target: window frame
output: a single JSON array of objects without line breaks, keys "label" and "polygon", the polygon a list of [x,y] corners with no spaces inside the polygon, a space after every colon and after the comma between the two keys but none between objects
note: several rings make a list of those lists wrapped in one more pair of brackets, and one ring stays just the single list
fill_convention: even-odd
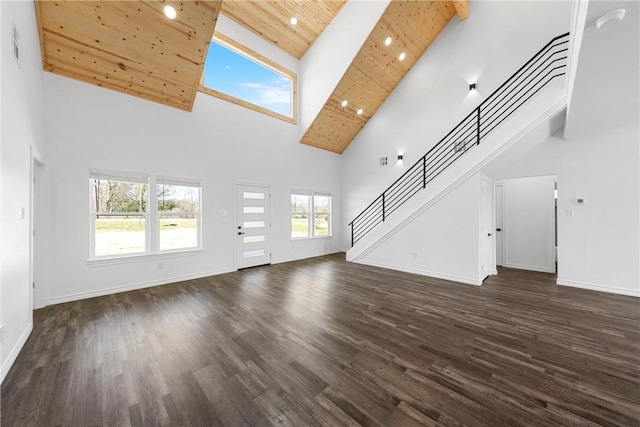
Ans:
[{"label": "window frame", "polygon": [[[150,181],[150,176],[147,174],[109,171],[89,169],[89,211],[90,217],[89,260],[107,260],[136,257],[142,256],[150,254],[150,204],[149,189],[151,188]],[[100,255],[95,255],[96,235],[96,231],[95,222],[98,216],[131,216],[144,218],[145,224],[145,250],[142,252],[136,252],[120,254]],[[95,210],[94,198],[94,182],[96,179],[101,180],[145,184],[147,185],[146,204],[146,208],[144,212],[120,212],[116,213],[104,212],[99,212]]]},{"label": "window frame", "polygon": [[[290,194],[289,203],[290,204],[289,211],[290,238],[292,241],[314,239],[328,238],[332,237],[332,196],[330,192],[313,191],[305,190],[299,190],[293,189]],[[295,195],[310,196],[308,217],[309,233],[307,236],[297,237],[292,236],[293,229],[292,224],[292,217],[293,213],[291,209],[291,198]],[[316,215],[316,196],[328,197],[330,202],[329,209],[327,214],[328,230],[327,234],[320,235],[316,235],[315,231]]]},{"label": "window frame", "polygon": [[[156,252],[160,254],[180,252],[185,252],[201,250],[202,248],[202,181],[162,176],[157,176],[155,182],[155,205],[156,247]],[[196,214],[197,222],[197,246],[195,247],[172,249],[160,249],[160,233],[161,232],[160,223],[161,217],[172,216],[179,217],[181,213],[163,213],[159,210],[158,205],[157,193],[159,185],[169,185],[198,188],[198,209]]]},{"label": "window frame", "polygon": [[[180,256],[203,251],[202,228],[203,187],[202,180],[151,175],[143,173],[136,173],[95,169],[89,169],[89,184],[88,188],[89,202],[89,257],[87,261],[89,265],[103,265],[122,262],[131,262],[137,259],[152,259],[157,257]],[[198,223],[197,235],[198,247],[160,250],[160,213],[158,209],[157,190],[159,184],[197,187],[199,191],[197,219]],[[98,215],[107,216],[136,216],[143,217],[145,221],[145,251],[129,253],[95,256],[95,249],[96,240],[95,235],[96,230],[95,220]],[[112,180],[113,181],[138,183],[147,185],[146,200],[146,212],[129,212],[113,213],[95,212],[94,196],[94,179]]]},{"label": "window frame", "polygon": [[[311,201],[313,213],[312,226],[313,234],[313,238],[318,238],[331,237],[332,235],[332,202],[332,194],[325,192],[313,192]],[[315,236],[316,215],[319,215],[316,211],[316,198],[317,196],[329,198],[329,208],[327,214],[327,234]]]},{"label": "window frame", "polygon": [[200,79],[198,90],[203,93],[225,100],[244,107],[279,119],[293,124],[297,124],[298,109],[297,102],[297,75],[291,71],[261,55],[230,38],[216,31],[212,37],[212,41],[217,43],[277,73],[291,80],[291,105],[292,113],[291,117],[276,112],[244,100],[208,87],[204,86],[204,76],[205,64],[203,63],[202,73]]}]

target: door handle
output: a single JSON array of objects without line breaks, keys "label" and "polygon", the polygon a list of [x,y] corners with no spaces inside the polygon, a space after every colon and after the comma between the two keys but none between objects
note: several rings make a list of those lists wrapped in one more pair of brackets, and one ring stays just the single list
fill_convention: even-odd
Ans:
[{"label": "door handle", "polygon": [[487,234],[488,238],[489,237],[493,235],[490,233]]},{"label": "door handle", "polygon": [[238,235],[243,235],[247,233],[243,232],[240,232],[239,230]]},{"label": "door handle", "polygon": [[498,232],[502,231],[502,229],[500,228],[496,228],[497,233]]}]

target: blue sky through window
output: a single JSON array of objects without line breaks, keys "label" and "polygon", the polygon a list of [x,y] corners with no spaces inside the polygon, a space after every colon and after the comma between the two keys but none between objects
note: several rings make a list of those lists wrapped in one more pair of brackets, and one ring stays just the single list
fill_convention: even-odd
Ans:
[{"label": "blue sky through window", "polygon": [[291,80],[284,76],[213,40],[212,39],[205,62],[204,75],[204,86],[235,97],[288,117],[292,117],[291,100]]}]

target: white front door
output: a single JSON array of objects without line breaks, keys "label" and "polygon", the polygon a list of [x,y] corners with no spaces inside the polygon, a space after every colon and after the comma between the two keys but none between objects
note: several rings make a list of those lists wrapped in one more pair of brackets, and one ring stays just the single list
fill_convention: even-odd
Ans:
[{"label": "white front door", "polygon": [[491,181],[484,179],[482,180],[481,195],[481,214],[480,247],[480,272],[481,280],[484,280],[490,274],[492,270],[490,266],[492,259],[491,253],[492,247],[493,230],[491,218],[492,207],[491,204]]},{"label": "white front door", "polygon": [[496,220],[495,229],[496,255],[496,266],[503,266],[503,223],[502,219],[503,215],[503,206],[502,202],[503,192],[503,184],[499,184],[495,186],[495,216]]},{"label": "white front door", "polygon": [[238,184],[237,189],[237,211],[236,215],[237,221],[235,232],[237,241],[236,264],[238,269],[267,264],[271,264],[270,237],[270,187]]}]

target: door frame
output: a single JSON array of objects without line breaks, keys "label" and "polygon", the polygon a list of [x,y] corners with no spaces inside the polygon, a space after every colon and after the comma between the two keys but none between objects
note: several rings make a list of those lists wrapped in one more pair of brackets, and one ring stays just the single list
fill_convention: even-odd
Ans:
[{"label": "door frame", "polygon": [[[493,231],[495,222],[494,217],[494,202],[493,191],[494,185],[493,180],[483,174],[481,175],[479,209],[480,207],[479,224],[480,247],[479,254],[479,276],[483,276],[482,264],[487,263],[485,270],[486,276],[479,278],[482,281],[492,274],[496,274],[495,259],[495,232]],[[487,193],[488,201],[488,212],[485,218],[483,207],[484,190],[485,184],[488,189]],[[485,239],[490,237],[490,241],[485,251]],[[488,232],[491,236],[487,236]]]},{"label": "door frame", "polygon": [[556,248],[555,242],[556,238],[556,219],[554,190],[558,182],[558,174],[544,175],[522,176],[500,179],[498,185],[503,185],[502,204],[502,215],[503,227],[509,222],[510,212],[508,209],[509,193],[506,183],[509,181],[527,178],[547,178],[547,188],[546,231],[548,243],[546,254],[547,267],[535,267],[513,264],[509,262],[509,238],[510,228],[503,228],[502,237],[503,235],[503,265],[507,268],[512,268],[530,271],[535,271],[554,274],[557,273]]},{"label": "door frame", "polygon": [[[495,251],[496,255],[495,264],[495,274],[497,274],[497,265],[503,266],[504,248],[504,210],[503,206],[504,188],[504,183],[494,183],[494,218],[495,240],[494,238],[495,246]],[[497,220],[498,218],[498,211],[501,219],[500,231],[497,230],[498,228]],[[500,204],[498,207],[498,200],[496,196],[496,192],[499,188],[500,192]],[[498,251],[497,249],[499,243],[501,249],[499,258],[500,264],[498,264]]]},{"label": "door frame", "polygon": [[[36,293],[44,291],[41,285],[36,292],[35,285],[36,279],[40,280],[43,277],[38,273],[42,271],[42,259],[37,255],[43,253],[36,248],[36,230],[40,224],[39,217],[39,212],[36,211],[37,207],[42,205],[42,168],[44,165],[35,154],[33,147],[30,147],[29,195],[29,294],[30,302],[32,311],[38,308],[45,306],[37,301],[44,300],[41,295],[36,299]],[[39,233],[39,237],[43,233]]]},{"label": "door frame", "polygon": [[[269,190],[269,194],[272,195],[272,188],[271,184],[260,183],[244,181],[234,181],[233,188],[233,224],[232,233],[234,241],[234,270],[239,270],[239,245],[236,232],[237,228],[237,220],[239,212],[238,197],[238,186],[252,186],[268,188]],[[270,214],[270,221],[268,229],[270,245],[270,255],[269,257],[271,265],[272,260],[271,251],[272,227],[271,225],[273,221],[272,216],[273,211],[272,206],[272,196],[270,196],[267,203]]]}]

